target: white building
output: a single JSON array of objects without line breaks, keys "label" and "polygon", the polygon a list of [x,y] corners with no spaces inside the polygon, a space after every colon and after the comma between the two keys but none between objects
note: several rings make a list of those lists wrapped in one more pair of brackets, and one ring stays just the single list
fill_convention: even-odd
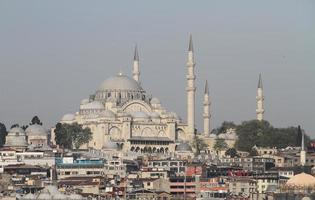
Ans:
[{"label": "white building", "polygon": [[[149,153],[157,153],[166,154],[175,152],[176,146],[184,142],[191,143],[194,137],[195,131],[195,81],[196,77],[194,71],[195,64],[194,60],[192,44],[192,39],[190,38],[188,53],[187,70],[187,123],[183,122],[179,116],[175,113],[167,110],[163,107],[159,99],[150,95],[145,91],[140,83],[140,70],[139,57],[137,49],[135,51],[133,69],[133,79],[121,73],[106,80],[101,84],[94,94],[90,95],[90,97],[81,101],[79,111],[74,114],[67,114],[62,117],[60,123],[77,123],[90,128],[93,134],[93,139],[85,146],[81,148],[105,149],[109,141],[114,142],[117,147],[124,152]],[[51,134],[54,139],[54,130],[52,129]],[[209,118],[209,114],[205,117]]]}]

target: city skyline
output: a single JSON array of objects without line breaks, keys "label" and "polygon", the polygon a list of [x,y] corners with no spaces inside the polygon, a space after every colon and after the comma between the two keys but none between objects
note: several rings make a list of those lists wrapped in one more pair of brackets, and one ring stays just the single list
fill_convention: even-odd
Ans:
[{"label": "city skyline", "polygon": [[[41,3],[42,9],[38,9],[33,2],[27,4],[2,2],[0,23],[3,34],[0,38],[1,67],[0,84],[1,97],[0,102],[1,121],[9,128],[13,123],[27,124],[34,115],[38,115],[47,127],[54,126],[64,114],[75,111],[81,99],[94,92],[103,81],[121,71],[131,77],[133,52],[136,43],[139,49],[142,85],[147,92],[159,98],[167,108],[177,113],[186,121],[186,57],[189,33],[193,34],[196,63],[197,88],[196,103],[196,121],[198,132],[202,132],[202,108],[204,84],[207,79],[210,87],[211,110],[211,128],[217,127],[224,121],[239,122],[256,118],[256,92],[259,73],[262,73],[265,101],[265,119],[275,126],[282,127],[301,125],[311,137],[315,136],[314,118],[315,108],[311,106],[315,99],[314,92],[315,87],[313,54],[314,50],[314,14],[311,9],[314,4],[305,2],[297,5],[292,1],[287,2],[285,12],[277,12],[281,7],[281,3],[275,3],[274,8],[269,8],[267,3],[250,3],[246,6],[254,9],[241,13],[244,9],[234,3],[233,10],[225,3],[207,3],[204,8],[187,3],[178,10],[171,12],[177,5],[170,3],[169,7],[164,7],[160,4],[156,7],[144,3],[141,7],[148,8],[135,13],[131,12],[140,4],[130,4],[128,9],[118,3],[110,3],[116,11],[112,11],[106,7],[106,3],[101,3],[97,6],[81,2],[71,11],[71,3],[65,3],[63,9],[52,3]],[[192,6],[201,11],[190,17],[185,15]],[[164,77],[162,81],[155,77]],[[58,11],[58,16],[52,15]],[[148,19],[141,18],[148,15]]]}]

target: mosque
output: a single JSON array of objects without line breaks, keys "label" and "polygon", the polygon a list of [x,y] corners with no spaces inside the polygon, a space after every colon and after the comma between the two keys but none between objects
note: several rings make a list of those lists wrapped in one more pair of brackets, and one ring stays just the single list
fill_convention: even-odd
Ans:
[{"label": "mosque", "polygon": [[[81,101],[79,111],[73,114],[67,114],[62,117],[60,123],[77,123],[90,128],[93,134],[93,139],[86,145],[81,148],[90,148],[99,150],[116,147],[123,152],[148,153],[160,153],[162,154],[173,153],[177,151],[186,152],[192,152],[192,142],[196,133],[195,122],[195,102],[196,88],[195,83],[196,79],[194,54],[192,37],[190,36],[187,58],[187,73],[186,77],[187,81],[186,91],[187,97],[187,122],[185,122],[175,113],[165,109],[158,98],[153,97],[144,90],[141,84],[140,77],[140,65],[137,47],[135,48],[133,64],[132,78],[120,73],[103,81],[95,93],[86,98]],[[205,88],[203,106],[203,112],[204,128],[202,136],[209,139],[207,141],[213,142],[216,138],[210,137],[210,99],[208,85],[206,81]],[[54,132],[52,128],[51,137],[54,138]],[[237,140],[234,135],[232,139]]]}]

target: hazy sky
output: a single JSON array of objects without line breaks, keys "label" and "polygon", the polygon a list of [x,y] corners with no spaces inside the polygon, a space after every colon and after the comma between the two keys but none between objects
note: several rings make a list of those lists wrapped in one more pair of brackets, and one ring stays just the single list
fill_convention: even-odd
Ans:
[{"label": "hazy sky", "polygon": [[307,133],[315,137],[315,1],[292,0],[238,1],[182,1],[77,1],[25,1],[1,0],[0,6],[0,121],[9,126],[15,123],[26,124],[37,114],[47,128],[55,124],[64,114],[78,111],[80,100],[94,93],[104,79],[117,74],[121,69],[126,75],[131,75],[134,44],[138,43],[141,62],[141,80],[146,91],[159,98],[165,107],[177,113],[186,120],[186,94],[185,90],[186,58],[189,32],[193,34],[196,61],[197,85],[196,110],[198,129],[202,129],[202,97],[205,79],[209,81],[211,100],[212,128],[217,127],[224,120],[239,122],[255,118],[256,102],[255,98],[259,72],[262,73],[265,98],[265,119],[275,126],[282,127],[302,125]]}]

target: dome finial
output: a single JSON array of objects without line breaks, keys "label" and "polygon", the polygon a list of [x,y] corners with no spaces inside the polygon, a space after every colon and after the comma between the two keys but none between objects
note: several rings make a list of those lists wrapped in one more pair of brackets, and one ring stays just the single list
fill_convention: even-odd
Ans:
[{"label": "dome finial", "polygon": [[188,51],[194,52],[193,51],[193,45],[192,34],[190,34],[189,47]]},{"label": "dome finial", "polygon": [[135,44],[134,57],[134,61],[139,61],[139,56],[138,51],[137,44]]},{"label": "dome finial", "polygon": [[262,90],[263,87],[261,74],[260,72],[259,77],[258,88],[261,88]]},{"label": "dome finial", "polygon": [[204,94],[205,92],[205,94],[209,94],[208,81],[206,79],[205,88]]}]

